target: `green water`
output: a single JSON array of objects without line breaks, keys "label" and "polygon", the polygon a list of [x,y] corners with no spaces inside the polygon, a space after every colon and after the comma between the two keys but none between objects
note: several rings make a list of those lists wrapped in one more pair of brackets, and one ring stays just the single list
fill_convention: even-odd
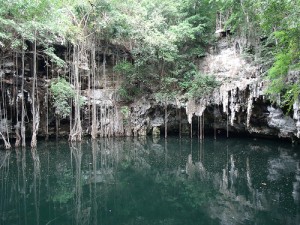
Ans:
[{"label": "green water", "polygon": [[66,141],[40,143],[35,151],[28,149],[16,149],[12,151],[0,151],[0,225],[22,224],[27,225],[41,224],[53,225],[76,224],[145,225],[150,224],[177,225],[201,224],[205,225],[216,224],[271,224],[300,224],[300,147],[285,143],[248,139],[223,139],[215,140],[207,138],[201,143],[197,140],[172,138],[156,140],[155,139],[101,139],[93,142],[89,141],[71,145]]}]

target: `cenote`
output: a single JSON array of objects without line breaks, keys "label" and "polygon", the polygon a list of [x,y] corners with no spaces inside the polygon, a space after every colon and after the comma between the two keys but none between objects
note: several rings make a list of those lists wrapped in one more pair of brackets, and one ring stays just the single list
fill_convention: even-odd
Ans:
[{"label": "cenote", "polygon": [[249,139],[222,139],[216,140],[208,138],[201,142],[197,139],[171,137],[167,139],[140,138],[121,138],[99,139],[95,141],[86,140],[80,143],[69,143],[65,140],[49,142],[39,142],[37,150],[25,149],[16,149],[8,151],[0,151],[0,223],[4,225],[23,224],[27,225],[42,224],[52,225],[75,224],[164,224],[208,224],[300,224],[300,161],[298,147],[277,141]]}]

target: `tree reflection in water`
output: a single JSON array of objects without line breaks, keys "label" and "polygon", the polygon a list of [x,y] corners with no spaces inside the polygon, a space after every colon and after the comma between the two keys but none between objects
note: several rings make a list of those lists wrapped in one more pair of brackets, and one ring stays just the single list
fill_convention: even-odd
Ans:
[{"label": "tree reflection in water", "polygon": [[40,184],[41,180],[40,167],[40,161],[38,153],[36,148],[32,148],[31,151],[32,158],[33,162],[33,185],[34,199],[34,203],[36,220],[35,224],[39,225],[40,223],[40,218],[39,220],[40,213],[39,208],[40,210]]},{"label": "tree reflection in water", "polygon": [[0,151],[0,224],[43,224],[52,225],[77,224],[185,224],[270,224],[300,224],[299,203],[299,157],[288,145],[276,144],[269,142],[260,143],[249,140],[215,140],[211,139],[197,140],[171,138],[152,141],[146,138],[103,139],[77,143],[69,143],[62,140],[55,143],[48,142],[40,145],[38,149],[17,149],[11,152]]}]

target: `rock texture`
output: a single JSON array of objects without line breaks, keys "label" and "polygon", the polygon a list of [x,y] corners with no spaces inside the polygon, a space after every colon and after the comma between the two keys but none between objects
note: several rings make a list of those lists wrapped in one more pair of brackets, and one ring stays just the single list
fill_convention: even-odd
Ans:
[{"label": "rock texture", "polygon": [[[202,73],[215,75],[221,84],[210,96],[206,96],[200,99],[187,99],[182,96],[177,96],[174,100],[167,103],[168,111],[168,131],[179,132],[179,124],[182,123],[182,130],[189,132],[191,126],[192,132],[196,135],[199,131],[199,126],[197,118],[204,117],[204,129],[208,132],[214,131],[219,135],[224,135],[228,132],[235,134],[246,134],[258,136],[290,138],[294,140],[300,138],[300,109],[299,101],[294,103],[293,111],[293,115],[285,115],[285,112],[277,106],[272,104],[266,97],[264,93],[267,85],[262,76],[263,70],[261,66],[254,63],[249,63],[247,59],[241,55],[236,42],[230,43],[223,40],[216,49],[207,54],[205,58],[200,61],[199,65],[199,69]],[[131,119],[136,135],[144,135],[146,130],[149,133],[153,129],[160,127],[162,132],[164,131],[164,114],[163,105],[149,97],[137,101],[130,106],[133,112]],[[178,111],[181,111],[182,117],[178,118]]]},{"label": "rock texture", "polygon": [[[199,135],[214,133],[215,137],[237,134],[271,137],[289,138],[293,140],[300,140],[300,105],[299,100],[294,103],[292,111],[289,116],[283,109],[268,101],[264,93],[267,85],[261,75],[265,72],[263,66],[256,64],[240,53],[239,41],[229,41],[225,39],[221,39],[218,46],[210,50],[205,57],[199,60],[198,68],[202,73],[215,75],[220,84],[211,94],[200,99],[189,99],[185,96],[177,96],[172,100],[164,102],[157,101],[154,96],[148,95],[136,100],[129,105],[121,102],[118,96],[119,78],[115,76],[112,69],[113,63],[108,60],[106,74],[99,77],[94,88],[88,87],[87,78],[83,77],[81,91],[84,101],[81,114],[83,131],[85,135],[90,135],[92,129],[93,105],[96,110],[96,137],[125,136],[143,136],[149,134],[158,135],[166,132],[174,134]],[[0,112],[0,139],[14,137],[20,120],[20,115],[16,110],[20,110],[21,98],[25,99],[26,104],[27,132],[31,133],[31,121],[32,116],[30,111],[31,105],[30,92],[32,85],[30,69],[30,57],[25,59],[25,74],[21,76],[13,61],[7,56],[7,60],[3,61],[0,71],[1,87],[0,93],[2,104]],[[57,132],[55,115],[55,111],[52,106],[48,88],[51,78],[45,77],[45,67],[43,71],[39,71],[38,82],[37,81],[39,99],[42,112],[39,131],[38,135],[43,136],[53,135]],[[69,133],[70,125],[69,118],[61,120],[59,130],[60,135]],[[24,93],[20,94],[20,87],[22,76],[25,80]],[[296,71],[291,71],[289,80],[300,74]],[[56,77],[61,74],[51,71],[52,78]]]}]

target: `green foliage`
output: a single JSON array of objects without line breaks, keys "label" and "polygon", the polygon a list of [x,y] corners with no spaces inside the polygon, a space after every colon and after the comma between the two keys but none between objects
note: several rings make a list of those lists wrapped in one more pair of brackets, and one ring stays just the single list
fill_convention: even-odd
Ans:
[{"label": "green foliage", "polygon": [[54,48],[52,47],[50,47],[46,49],[45,48],[44,52],[46,55],[50,57],[51,62],[56,64],[57,66],[61,67],[65,66],[65,61],[60,58],[54,53]]},{"label": "green foliage", "polygon": [[288,112],[292,109],[293,105],[296,101],[298,101],[300,94],[300,82],[295,83],[291,84],[286,88],[287,90],[283,96],[284,102],[283,100],[283,105],[288,107]]},{"label": "green foliage", "polygon": [[175,92],[158,92],[153,96],[155,96],[155,100],[158,102],[160,102],[164,104],[168,102],[168,101],[172,101],[176,98],[174,97],[178,94]]},{"label": "green foliage", "polygon": [[56,110],[57,111],[55,113],[59,116],[63,118],[68,117],[71,111],[70,100],[75,96],[75,92],[73,87],[63,78],[60,78],[60,77],[52,81],[50,89],[52,96],[53,100],[53,104]]},{"label": "green foliage", "polygon": [[210,43],[213,38],[216,8],[216,4],[209,4],[210,2],[205,0],[201,2],[193,0],[189,0],[180,2],[173,0],[169,0],[162,2],[158,0],[149,0],[135,1],[131,0],[130,4],[117,1],[116,8],[119,12],[118,17],[123,21],[123,25],[127,30],[125,40],[130,39],[130,43],[133,43],[131,52],[134,59],[134,65],[129,65],[123,62],[115,67],[115,71],[123,75],[124,78],[120,94],[128,99],[133,99],[136,94],[145,93],[150,93],[179,92],[182,90],[178,83],[185,79],[187,69],[183,66],[190,63],[194,65],[195,58],[204,56],[205,52],[205,47]]},{"label": "green foliage", "polygon": [[72,199],[75,193],[74,194],[74,190],[70,184],[71,182],[72,184],[72,176],[73,176],[70,170],[68,169],[64,169],[66,170],[61,171],[60,179],[58,179],[56,183],[55,188],[51,190],[51,199],[53,202],[57,202],[61,204],[65,204],[66,203]]},{"label": "green foliage", "polygon": [[[246,49],[252,48],[252,56],[256,55],[256,60],[269,68],[266,79],[270,82],[267,93],[273,101],[280,94],[283,100],[282,104],[290,109],[297,94],[300,88],[296,83],[300,82],[298,78],[289,79],[288,74],[290,70],[300,70],[300,44],[299,40],[300,32],[300,19],[299,15],[300,9],[300,5],[298,0],[271,0],[267,1],[261,0],[245,0],[241,1],[229,0],[211,0],[219,5],[220,11],[223,16],[229,16],[225,22],[225,27],[229,28],[238,36],[244,36],[247,40],[247,44],[243,47]],[[260,50],[256,52],[253,46],[257,45],[257,40],[262,37],[268,40],[264,43],[262,42],[263,46],[259,46]]]},{"label": "green foliage", "polygon": [[125,118],[128,118],[130,111],[129,112],[129,107],[127,106],[122,106],[121,108],[121,112]]},{"label": "green foliage", "polygon": [[123,80],[122,84],[118,91],[118,93],[124,101],[128,101],[129,102],[131,101],[142,92],[140,82],[141,84],[142,79],[142,75],[141,71],[137,70],[137,68],[131,63],[125,61],[118,64],[113,68],[115,72],[120,74]]},{"label": "green foliage", "polygon": [[124,61],[124,62],[119,63],[115,66],[114,67],[114,71],[120,74],[126,78],[130,78],[134,73],[135,75],[135,69],[133,65],[134,64],[132,64],[128,62]]},{"label": "green foliage", "polygon": [[8,1],[0,0],[0,25],[0,45],[17,50],[23,47],[23,39],[32,42],[37,41],[38,45],[43,47],[43,55],[50,57],[51,62],[60,67],[65,66],[65,62],[56,55],[52,45],[58,42],[63,43],[69,42],[75,44],[79,41],[85,41],[86,37],[91,35],[97,40],[121,44],[130,48],[134,63],[122,62],[115,66],[114,70],[122,76],[123,80],[119,93],[124,100],[131,101],[137,96],[145,93],[158,92],[181,91],[179,83],[187,79],[186,72],[182,65],[190,63],[194,64],[195,59],[204,55],[207,44],[211,43],[215,18],[215,13],[217,9],[217,4],[213,4],[208,0],[199,1],[189,0],[179,2],[175,0],[143,0],[139,1],[133,0],[126,1],[116,0],[112,1],[102,0],[74,0],[42,0],[38,1],[24,0],[16,0]]},{"label": "green foliage", "polygon": [[127,102],[131,102],[133,101],[135,97],[139,96],[141,94],[141,90],[138,87],[130,85],[131,84],[122,84],[122,86],[118,89],[118,93],[123,101]]},{"label": "green foliage", "polygon": [[[288,107],[288,111],[291,110],[293,104],[298,98],[300,92],[299,79],[298,77],[291,78],[288,74],[290,70],[300,70],[300,44],[299,40],[300,32],[300,20],[299,16],[296,12],[300,10],[300,5],[296,4],[292,1],[285,0],[280,2],[273,0],[267,5],[263,3],[262,4],[264,11],[261,17],[262,23],[262,27],[265,32],[272,32],[276,45],[272,50],[275,56],[272,67],[268,70],[267,78],[270,83],[267,91],[272,101],[279,93],[282,97],[281,105]],[[287,16],[286,12],[290,12]]]},{"label": "green foliage", "polygon": [[[118,94],[126,101],[131,101],[137,96],[147,93],[162,93],[166,99],[180,93],[186,93],[190,97],[197,98],[209,93],[218,85],[212,76],[198,75],[198,58],[205,56],[206,49],[215,42],[214,34],[216,26],[216,15],[222,15],[225,19],[222,23],[223,28],[229,29],[237,35],[248,39],[244,47],[252,58],[258,59],[254,47],[260,37],[267,37],[268,41],[261,52],[265,58],[260,58],[261,62],[272,64],[267,76],[270,83],[268,94],[274,96],[281,92],[285,104],[290,106],[300,88],[295,82],[288,79],[288,71],[300,69],[300,19],[299,15],[300,5],[298,0],[271,0],[267,1],[259,0],[245,0],[241,1],[233,0],[186,0],[182,1],[172,0],[130,0],[126,1],[118,0],[41,0],[37,1],[27,0],[0,0],[0,47],[17,51],[24,48],[23,41],[36,42],[44,50],[38,54],[50,57],[51,62],[60,67],[65,66],[65,62],[56,55],[52,45],[58,43],[63,44],[67,42],[74,44],[87,41],[90,36],[92,41],[102,40],[101,42],[125,46],[131,55],[131,62],[123,61],[114,66],[114,71],[122,76],[122,83]],[[66,103],[70,96],[65,96],[61,102],[55,100],[57,113],[66,116],[69,109]]]},{"label": "green foliage", "polygon": [[187,96],[190,98],[200,98],[211,93],[214,89],[215,88],[219,86],[219,84],[216,80],[214,76],[210,75],[197,74],[194,78],[194,79],[188,82],[183,83],[184,86],[187,90]]}]

